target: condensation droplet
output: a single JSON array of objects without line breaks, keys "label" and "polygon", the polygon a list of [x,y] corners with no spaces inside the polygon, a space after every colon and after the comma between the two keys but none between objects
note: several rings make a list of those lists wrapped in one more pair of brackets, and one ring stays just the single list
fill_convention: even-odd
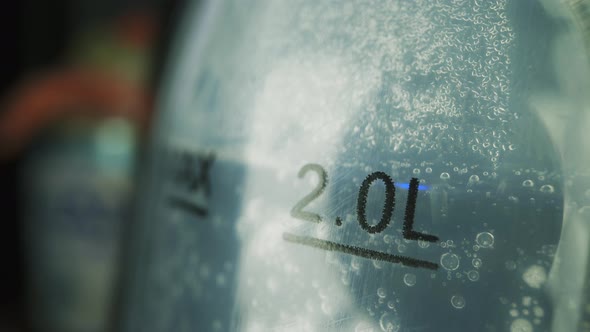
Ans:
[{"label": "condensation droplet", "polygon": [[510,332],[532,332],[533,330],[532,324],[527,320],[522,318],[518,318],[512,322],[510,329]]},{"label": "condensation droplet", "polygon": [[494,237],[491,233],[487,232],[482,232],[476,235],[476,241],[481,248],[490,248],[493,246],[494,242]]},{"label": "condensation droplet", "polygon": [[464,298],[460,295],[453,295],[451,298],[451,303],[453,307],[457,309],[461,309],[464,308],[466,303]]},{"label": "condensation droplet", "polygon": [[523,181],[522,185],[525,187],[532,187],[534,186],[534,182],[532,180],[528,179],[524,181]]},{"label": "condensation droplet", "polygon": [[404,275],[403,280],[406,285],[411,287],[415,285],[416,283],[416,277],[414,274],[408,273]]},{"label": "condensation droplet", "polygon": [[459,267],[460,261],[459,257],[455,254],[451,253],[446,253],[441,256],[440,262],[442,267],[449,271],[455,270]]}]

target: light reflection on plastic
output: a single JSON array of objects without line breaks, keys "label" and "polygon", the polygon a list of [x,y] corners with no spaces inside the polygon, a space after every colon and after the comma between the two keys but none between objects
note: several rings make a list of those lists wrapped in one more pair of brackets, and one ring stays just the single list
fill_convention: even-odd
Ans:
[{"label": "light reflection on plastic", "polygon": [[[409,183],[397,183],[396,186],[403,189],[409,189]],[[419,185],[418,188],[420,190],[425,190],[429,189],[429,187],[425,185]]]}]

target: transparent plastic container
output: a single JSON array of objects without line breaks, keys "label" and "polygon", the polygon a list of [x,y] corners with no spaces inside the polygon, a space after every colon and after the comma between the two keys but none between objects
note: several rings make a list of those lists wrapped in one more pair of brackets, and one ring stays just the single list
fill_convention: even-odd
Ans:
[{"label": "transparent plastic container", "polygon": [[589,111],[590,74],[587,47],[590,1],[463,1],[259,1],[211,1],[188,8],[169,59],[168,75],[159,99],[159,114],[130,250],[120,323],[123,331],[585,331],[590,328],[589,276],[590,150],[585,147],[590,126]]}]

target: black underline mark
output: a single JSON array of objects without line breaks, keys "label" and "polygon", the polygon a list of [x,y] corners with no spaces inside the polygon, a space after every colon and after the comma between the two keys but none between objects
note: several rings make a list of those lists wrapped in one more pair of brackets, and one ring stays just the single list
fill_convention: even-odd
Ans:
[{"label": "black underline mark", "polygon": [[199,205],[184,198],[175,196],[168,197],[168,203],[172,206],[176,208],[180,209],[188,213],[201,217],[206,217],[208,212],[206,208]]},{"label": "black underline mark", "polygon": [[288,242],[299,244],[329,251],[335,251],[370,259],[384,261],[394,263],[400,263],[406,266],[420,268],[424,268],[432,270],[438,270],[439,265],[435,263],[403,256],[395,255],[363,248],[341,244],[329,241],[306,236],[301,236],[289,233],[283,233],[283,239]]}]

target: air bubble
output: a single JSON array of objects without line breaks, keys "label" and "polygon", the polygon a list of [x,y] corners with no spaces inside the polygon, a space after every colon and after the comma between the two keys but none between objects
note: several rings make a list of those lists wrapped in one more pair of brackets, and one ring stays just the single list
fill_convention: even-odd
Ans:
[{"label": "air bubble", "polygon": [[469,179],[469,183],[474,184],[474,183],[478,183],[480,180],[479,176],[474,174],[475,175],[471,175]]},{"label": "air bubble", "polygon": [[451,253],[446,253],[441,256],[440,262],[442,267],[447,270],[450,271],[456,270],[459,267],[460,261],[459,257],[455,254]]},{"label": "air bubble", "polygon": [[478,258],[474,258],[472,261],[472,265],[476,268],[480,268],[482,265],[482,260]]},{"label": "air bubble", "polygon": [[524,298],[523,296],[522,302],[523,306],[528,306],[526,307],[530,306],[532,299],[530,296],[525,296]]},{"label": "air bubble", "polygon": [[466,303],[464,298],[460,295],[455,295],[451,297],[451,303],[453,307],[457,309],[461,309],[464,308]]},{"label": "air bubble", "polygon": [[394,309],[395,307],[395,302],[393,301],[389,301],[387,304],[388,308],[390,309]]},{"label": "air bubble", "polygon": [[420,169],[416,168],[414,169],[413,170],[413,174],[417,175],[420,174]]},{"label": "air bubble", "polygon": [[400,325],[399,320],[395,315],[387,313],[384,313],[381,317],[379,321],[380,326],[383,332],[396,332],[400,330]]},{"label": "air bubble", "polygon": [[322,312],[327,315],[331,315],[333,313],[334,309],[331,303],[332,302],[327,301],[323,301],[325,302],[322,302],[320,307],[321,307]]},{"label": "air bubble", "polygon": [[378,288],[377,293],[377,295],[381,298],[385,298],[386,296],[386,290],[383,288]]},{"label": "air bubble", "polygon": [[518,318],[512,322],[510,329],[510,332],[532,332],[533,330],[532,324],[527,320],[522,318]]},{"label": "air bubble", "polygon": [[428,248],[430,245],[430,243],[426,241],[422,240],[418,240],[418,246],[421,248]]},{"label": "air bubble", "polygon": [[372,262],[374,267],[377,269],[382,269],[383,267],[383,262],[378,260],[373,260]]},{"label": "air bubble", "polygon": [[200,269],[200,276],[204,279],[208,279],[210,274],[210,271],[207,265],[203,265]]},{"label": "air bubble", "polygon": [[479,272],[474,270],[472,270],[467,273],[467,275],[469,280],[471,281],[475,281],[479,280]]},{"label": "air bubble", "polygon": [[351,263],[350,263],[352,270],[359,270],[360,266],[360,260],[354,257],[351,259]]},{"label": "air bubble", "polygon": [[528,286],[532,288],[540,288],[545,282],[547,278],[546,271],[542,266],[538,265],[532,265],[524,272],[522,277]]},{"label": "air bubble", "polygon": [[406,251],[407,247],[405,245],[402,244],[398,245],[398,249],[397,247],[398,252],[402,253]]},{"label": "air bubble", "polygon": [[490,248],[493,246],[494,242],[494,237],[491,233],[487,232],[482,232],[476,235],[476,241],[481,248]]},{"label": "air bubble", "polygon": [[373,332],[375,331],[370,323],[363,321],[359,323],[358,323],[356,327],[355,328],[355,332]]},{"label": "air bubble", "polygon": [[516,268],[516,263],[514,261],[510,260],[508,261],[506,261],[505,266],[508,270],[515,270]]},{"label": "air bubble", "polygon": [[534,186],[534,182],[532,180],[528,179],[524,181],[523,181],[522,185],[524,186],[522,187],[532,187]]},{"label": "air bubble", "polygon": [[449,173],[445,172],[443,172],[442,174],[441,172],[440,178],[444,180],[446,180],[450,178],[450,177]]},{"label": "air bubble", "polygon": [[350,285],[351,281],[351,278],[349,274],[344,274],[346,275],[342,275],[341,279],[341,283],[342,282],[344,286],[346,286]]},{"label": "air bubble", "polygon": [[551,185],[550,185],[547,184],[540,187],[540,191],[544,193],[553,193],[554,191],[554,187]]},{"label": "air bubble", "polygon": [[406,285],[410,287],[414,286],[416,283],[416,277],[414,274],[408,273],[404,275],[403,280]]},{"label": "air bubble", "polygon": [[426,174],[427,173],[432,173],[432,168],[428,167],[425,169]]},{"label": "air bubble", "polygon": [[224,274],[222,273],[221,273],[216,276],[216,282],[218,287],[224,287],[226,284],[226,278]]}]

